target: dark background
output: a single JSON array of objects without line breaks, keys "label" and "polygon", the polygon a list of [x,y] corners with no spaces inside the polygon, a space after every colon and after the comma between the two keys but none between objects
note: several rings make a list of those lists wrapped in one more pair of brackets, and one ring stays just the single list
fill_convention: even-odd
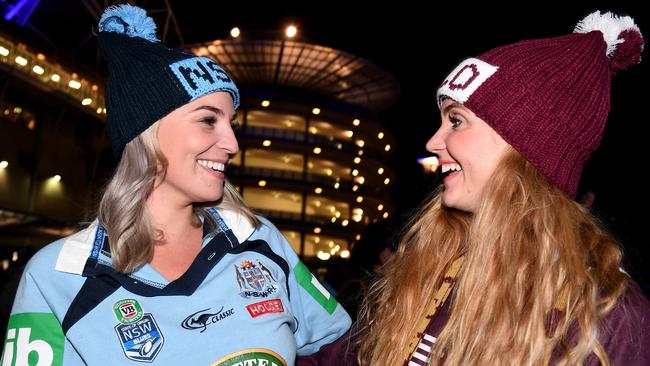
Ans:
[{"label": "dark background", "polygon": [[[397,136],[396,163],[399,177],[391,190],[398,204],[398,222],[418,205],[435,184],[435,179],[424,174],[416,162],[416,158],[428,155],[423,146],[439,124],[438,111],[433,103],[436,87],[459,61],[466,57],[475,56],[494,47],[524,39],[551,37],[570,33],[577,22],[594,10],[611,11],[632,16],[642,32],[650,33],[650,18],[638,2],[615,1],[561,2],[538,1],[507,5],[491,2],[481,5],[459,1],[445,3],[401,1],[378,7],[377,2],[312,2],[300,5],[284,3],[228,5],[218,6],[201,11],[197,8],[172,4],[187,44],[224,37],[232,26],[255,29],[279,29],[291,22],[297,23],[304,40],[340,49],[369,59],[394,74],[401,84],[401,97],[383,116],[387,127]],[[624,244],[628,262],[626,268],[644,287],[647,294],[650,287],[649,251],[646,237],[648,197],[648,185],[645,177],[648,114],[646,110],[648,95],[644,88],[648,83],[648,61],[622,72],[613,79],[611,112],[603,141],[586,167],[581,182],[580,193],[591,189],[595,194],[594,212],[608,229]]]},{"label": "dark background", "polygon": [[[558,2],[546,1],[497,3],[493,1],[480,4],[458,1],[444,3],[419,1],[380,2],[326,1],[279,2],[170,0],[186,45],[226,37],[233,26],[238,26],[245,38],[247,30],[281,30],[289,23],[298,24],[300,40],[340,49],[372,61],[395,75],[401,85],[401,97],[381,115],[387,128],[397,137],[394,162],[398,170],[398,178],[391,190],[398,206],[397,222],[419,204],[435,183],[435,179],[424,174],[416,162],[416,158],[428,155],[423,146],[440,123],[433,101],[436,87],[456,64],[466,57],[475,56],[494,47],[524,39],[556,36],[570,33],[578,20],[595,10],[612,11],[633,16],[642,31],[650,32],[650,18],[638,1],[598,1]],[[647,106],[648,62],[642,63],[614,77],[612,88],[612,109],[603,142],[585,169],[580,191],[591,190],[596,194],[594,210],[604,223],[624,244],[628,260],[627,269],[648,290],[650,275],[645,231],[648,202],[645,176],[648,114]],[[42,0],[29,22],[37,27],[23,27],[25,40],[73,59],[103,73],[91,27],[97,26],[91,10],[109,4],[92,0]],[[146,8],[162,7],[162,0],[135,2]],[[167,44],[180,47],[181,41],[172,37]]]}]

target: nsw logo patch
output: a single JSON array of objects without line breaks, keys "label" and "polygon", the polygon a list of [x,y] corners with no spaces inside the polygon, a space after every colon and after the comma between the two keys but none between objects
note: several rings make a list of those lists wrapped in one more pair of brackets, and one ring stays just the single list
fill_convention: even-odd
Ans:
[{"label": "nsw logo patch", "polygon": [[150,313],[144,313],[142,308],[136,300],[132,299],[124,299],[115,303],[113,307],[114,314],[120,323],[114,327],[126,357],[134,361],[143,362],[152,362],[159,353],[164,343],[164,338],[152,314]]},{"label": "nsw logo patch", "polygon": [[[193,57],[173,63],[169,66],[188,94],[193,99],[197,98],[211,91],[215,91],[219,90],[230,91],[233,96],[237,96],[237,89],[234,83],[225,71],[217,63],[210,59],[205,57]],[[240,103],[237,97],[234,101],[235,108]]]}]

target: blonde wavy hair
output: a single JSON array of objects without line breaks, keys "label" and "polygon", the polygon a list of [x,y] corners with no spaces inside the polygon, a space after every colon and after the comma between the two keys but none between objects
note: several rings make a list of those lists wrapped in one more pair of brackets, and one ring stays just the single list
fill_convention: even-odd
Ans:
[{"label": "blonde wavy hair", "polygon": [[619,269],[623,254],[614,240],[602,230],[588,211],[549,183],[544,176],[512,148],[503,158],[485,189],[479,209],[474,215],[443,207],[439,191],[418,210],[403,233],[399,250],[386,265],[384,275],[372,287],[359,315],[359,362],[363,365],[403,365],[402,353],[415,331],[414,327],[424,315],[429,301],[441,283],[448,265],[459,256],[464,256],[464,264],[458,275],[453,293],[450,297],[450,317],[432,349],[428,365],[546,365],[555,357],[558,365],[578,365],[594,354],[603,365],[611,365],[602,345],[598,342],[599,322],[615,305],[626,289],[628,278]]},{"label": "blonde wavy hair", "polygon": [[[157,133],[158,121],[127,144],[114,174],[107,184],[99,205],[98,214],[99,223],[104,227],[108,235],[113,265],[118,273],[131,273],[153,259],[154,245],[161,232],[153,227],[152,221],[145,202],[153,191],[157,176],[164,180],[168,162],[158,146]],[[258,226],[258,221],[252,212],[245,204],[241,196],[232,184],[226,180],[222,199],[213,207],[221,207],[236,211],[244,216],[254,226]],[[214,229],[217,225],[206,210],[208,207],[196,204],[195,212],[206,220]]]}]

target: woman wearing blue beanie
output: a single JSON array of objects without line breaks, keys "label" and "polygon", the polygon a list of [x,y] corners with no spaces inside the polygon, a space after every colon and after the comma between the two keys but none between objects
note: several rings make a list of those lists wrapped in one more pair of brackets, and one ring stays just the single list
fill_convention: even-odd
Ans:
[{"label": "woman wearing blue beanie", "polygon": [[293,365],[297,355],[309,355],[339,338],[351,326],[348,314],[311,274],[279,231],[267,220],[252,213],[226,178],[226,166],[239,150],[233,130],[240,94],[228,74],[213,60],[170,49],[156,39],[154,21],[141,9],[128,4],[106,8],[99,22],[99,43],[109,67],[106,94],[108,130],[114,154],[120,161],[101,198],[97,220],[79,232],[48,245],[32,258],[22,277],[9,323],[1,365],[137,365],[149,362],[162,365]]}]

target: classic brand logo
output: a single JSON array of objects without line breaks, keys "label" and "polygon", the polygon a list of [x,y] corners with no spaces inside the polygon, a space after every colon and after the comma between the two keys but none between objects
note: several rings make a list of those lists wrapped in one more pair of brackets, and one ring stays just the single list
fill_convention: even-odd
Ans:
[{"label": "classic brand logo", "polygon": [[210,308],[199,311],[190,315],[182,322],[181,326],[185,329],[191,330],[200,329],[202,334],[206,330],[208,325],[216,323],[234,314],[234,308],[228,309],[230,310],[223,311],[224,307],[222,306],[218,311],[213,313],[209,312]]},{"label": "classic brand logo", "polygon": [[286,362],[279,354],[267,349],[248,349],[228,355],[210,364],[210,366],[254,366],[287,366]]},{"label": "classic brand logo", "polygon": [[50,313],[22,313],[12,315],[9,320],[2,359],[0,364],[4,366],[12,366],[33,365],[40,366],[61,365],[63,360],[64,340],[64,336],[60,324],[54,315]]},{"label": "classic brand logo", "polygon": [[272,300],[268,300],[248,305],[246,307],[251,316],[251,317],[255,318],[259,316],[267,314],[274,313],[284,312],[283,304],[280,299],[274,299]]},{"label": "classic brand logo", "polygon": [[498,70],[498,67],[489,64],[481,60],[474,58],[468,58],[459,64],[448,76],[439,88],[437,92],[437,96],[438,104],[440,105],[442,96],[446,96],[460,103],[465,103],[474,92],[491,76]]},{"label": "classic brand logo", "polygon": [[235,265],[237,281],[240,288],[240,295],[245,298],[258,297],[266,297],[278,290],[276,276],[265,266],[258,260],[256,260],[256,264],[250,261],[245,261],[239,266]]}]

